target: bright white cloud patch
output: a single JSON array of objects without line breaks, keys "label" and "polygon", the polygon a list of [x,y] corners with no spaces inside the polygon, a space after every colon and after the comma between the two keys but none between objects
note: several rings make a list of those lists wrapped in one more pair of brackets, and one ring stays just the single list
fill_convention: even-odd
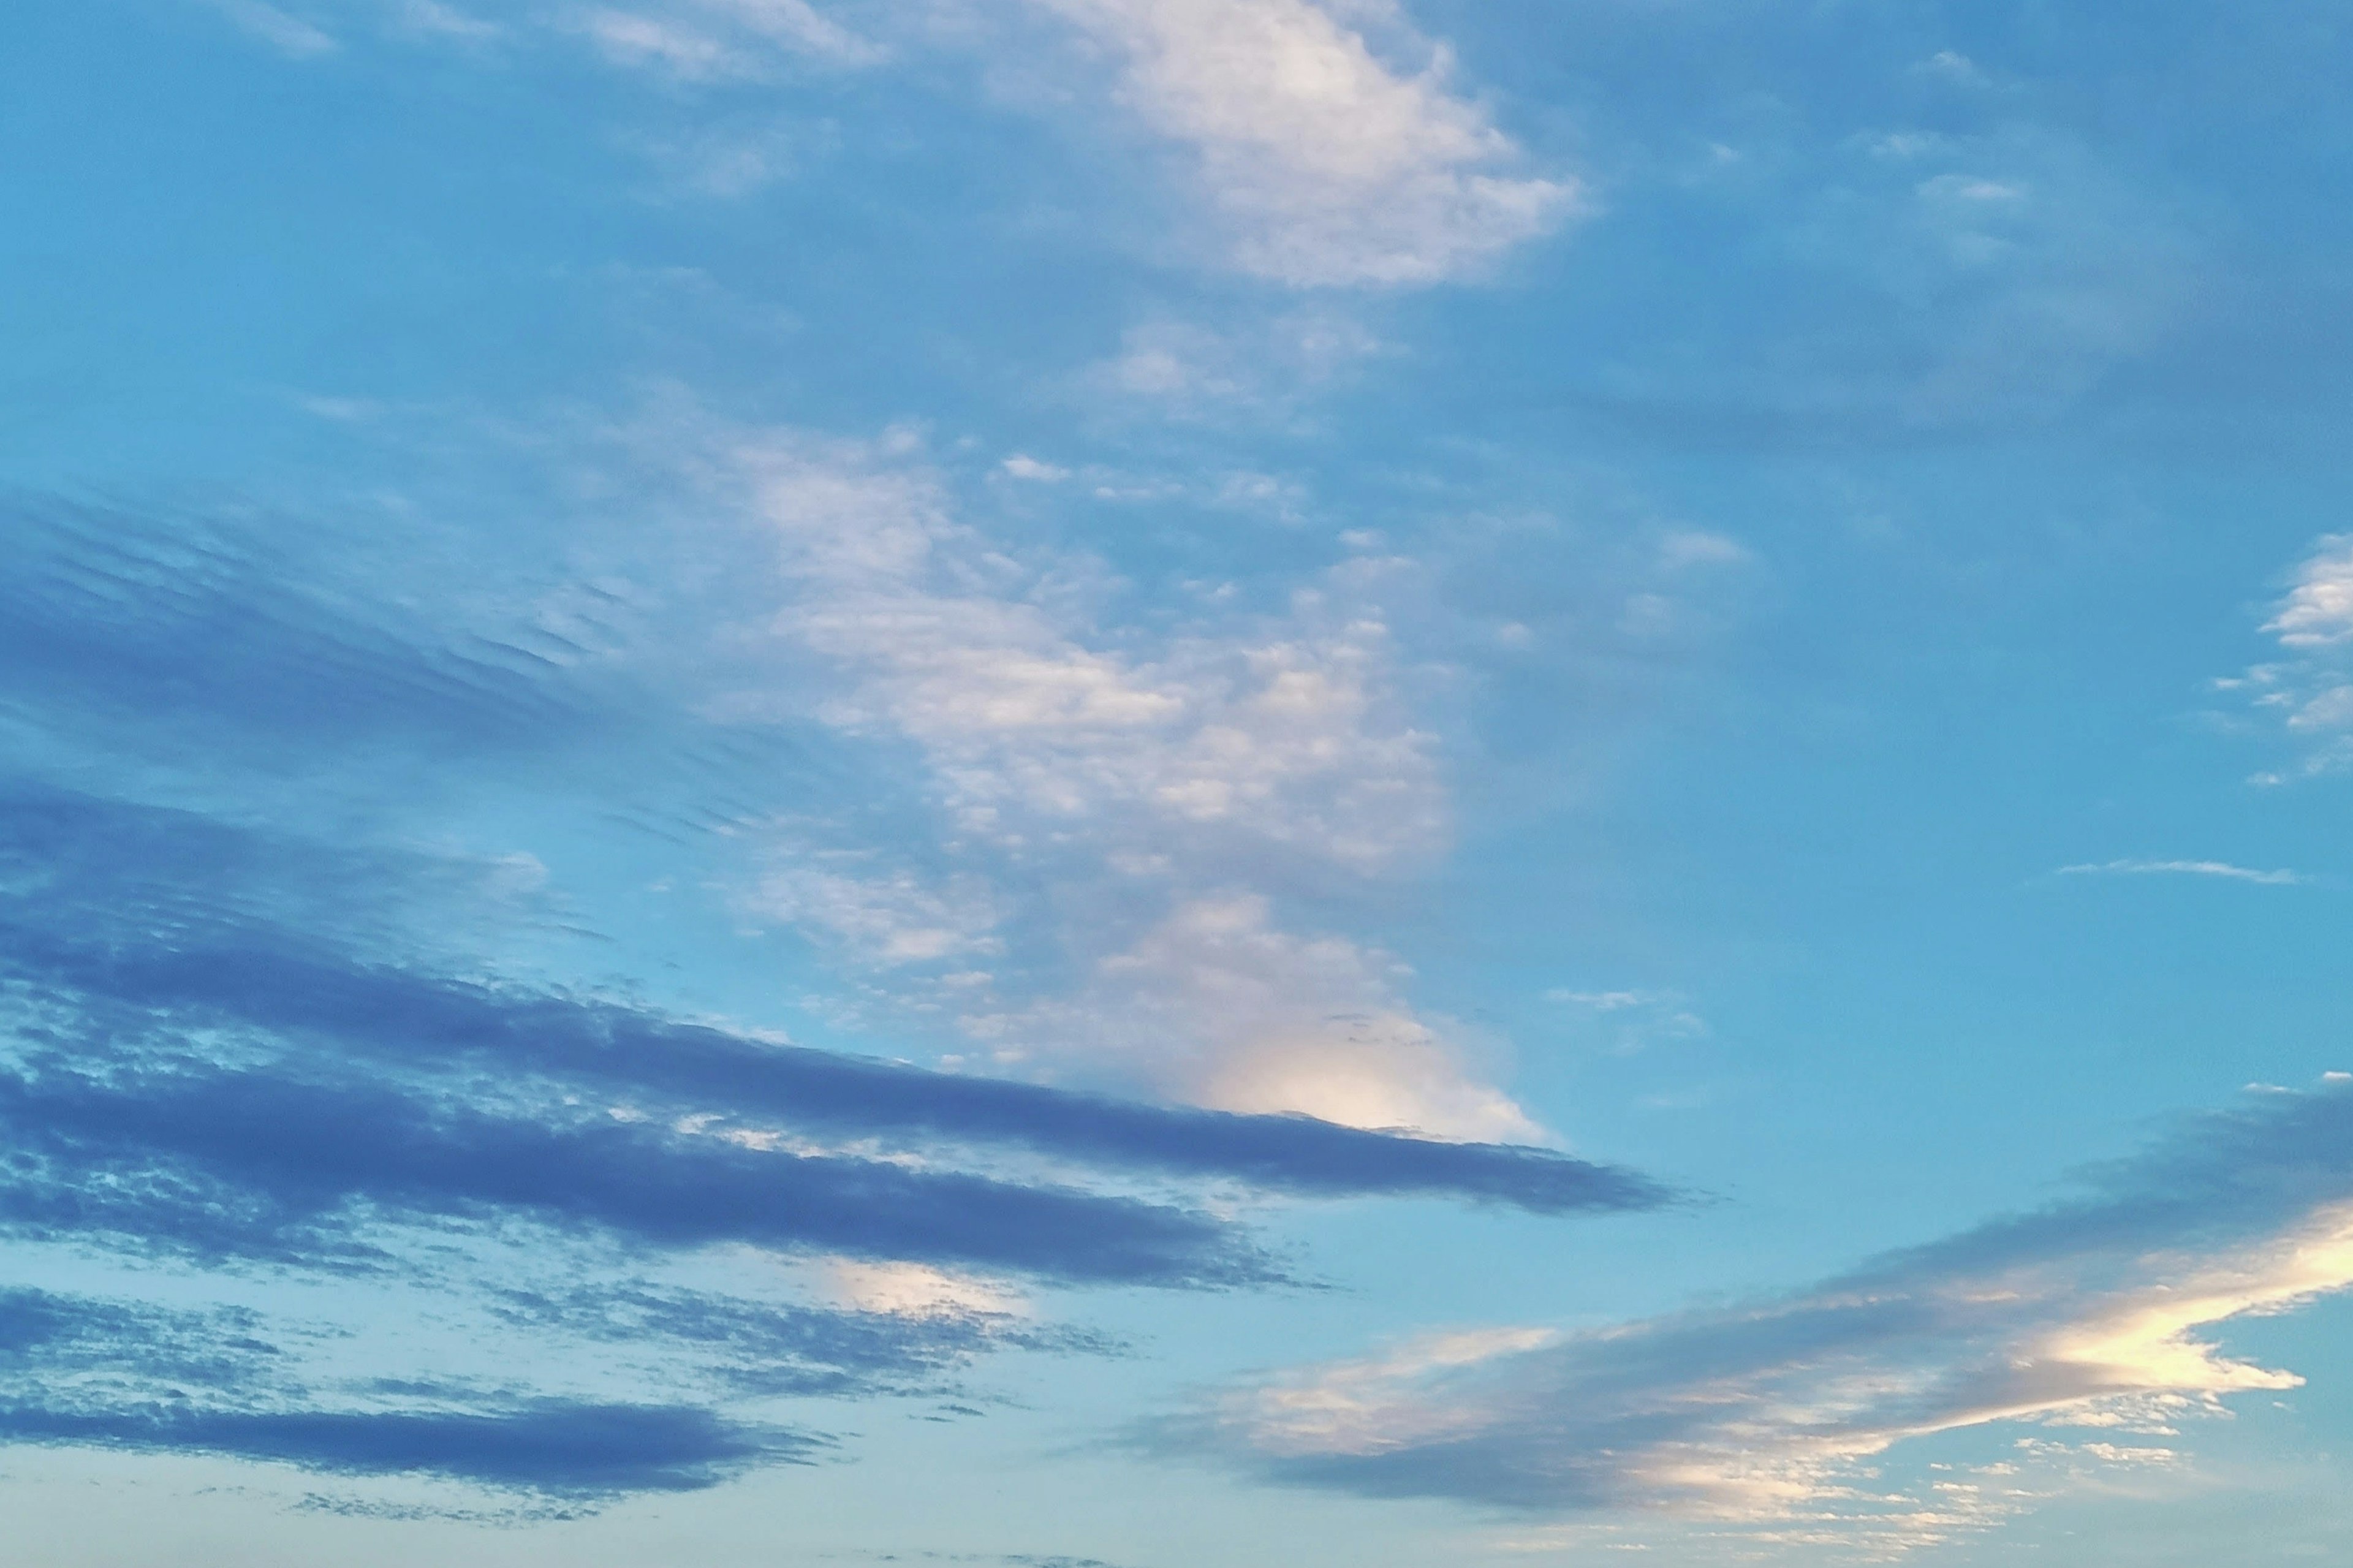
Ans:
[{"label": "bright white cloud patch", "polygon": [[2324,539],[2298,571],[2295,584],[2265,628],[2288,647],[2332,647],[2353,639],[2353,536],[2338,535]]},{"label": "bright white cloud patch", "polygon": [[1186,149],[1201,189],[1229,229],[1234,263],[1249,272],[1294,285],[1422,284],[1459,276],[1556,223],[1575,203],[1575,184],[1519,173],[1520,150],[1448,83],[1449,55],[1413,37],[1388,5],[1349,7],[1349,20],[1373,20],[1427,63],[1410,74],[1392,68],[1337,10],[1299,0],[1034,0],[1081,28],[1118,59],[1120,100],[1151,129]]},{"label": "bright white cloud patch", "polygon": [[[2242,676],[2216,682],[2218,689],[2242,694],[2307,745],[2300,773],[2326,773],[2353,763],[2353,534],[2321,537],[2295,571],[2291,589],[2276,605],[2263,629],[2277,639],[2282,658],[2250,668]],[[2256,774],[2258,784],[2281,784],[2288,774],[2274,770]]]},{"label": "bright white cloud patch", "polygon": [[2345,1156],[2353,1099],[2333,1079],[2310,1095],[2274,1091],[2253,1110],[2211,1119],[2173,1143],[2109,1174],[2099,1194],[1905,1252],[1792,1298],[1571,1332],[1533,1327],[1431,1336],[1383,1354],[1307,1368],[1227,1395],[1190,1436],[1246,1454],[1280,1477],[1386,1495],[1433,1495],[1549,1509],[1651,1508],[1777,1528],[1802,1521],[1829,1541],[1896,1547],[1928,1544],[1981,1518],[1873,1489],[1870,1460],[1906,1439],[2000,1421],[2113,1435],[2074,1452],[2113,1463],[2173,1462],[2179,1422],[2224,1411],[2227,1396],[2297,1387],[2300,1376],[2226,1354],[2211,1340],[2212,1326],[2353,1288],[2353,1166]]},{"label": "bright white cloud patch", "polygon": [[1019,1295],[1001,1285],[915,1263],[830,1258],[817,1266],[818,1293],[832,1304],[854,1310],[910,1317],[1024,1314],[1028,1306]]},{"label": "bright white cloud patch", "polygon": [[1081,561],[1027,567],[955,519],[942,484],[905,450],[771,436],[734,447],[730,481],[775,529],[793,600],[775,629],[831,660],[846,678],[821,714],[845,731],[910,738],[924,750],[961,828],[1013,846],[1074,832],[1122,847],[1166,847],[1168,837],[1242,839],[1368,870],[1436,847],[1446,826],[1430,746],[1389,690],[1388,629],[1378,619],[1332,614],[1310,593],[1294,618],[1235,633],[1191,632],[1136,652],[1090,632]]}]

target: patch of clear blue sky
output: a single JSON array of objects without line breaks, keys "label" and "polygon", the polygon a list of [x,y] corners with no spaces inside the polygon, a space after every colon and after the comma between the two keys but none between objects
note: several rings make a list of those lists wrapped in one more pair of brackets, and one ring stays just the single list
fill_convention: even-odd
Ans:
[{"label": "patch of clear blue sky", "polygon": [[[522,582],[567,560],[569,437],[511,437],[626,414],[671,383],[724,417],[861,437],[907,419],[952,447],[1165,475],[1278,474],[1306,498],[1287,523],[1175,501],[1007,500],[985,521],[1008,537],[1083,544],[1127,576],[1132,616],[1174,615],[1182,582],[1229,579],[1270,603],[1375,528],[1437,579],[1417,652],[1474,673],[1439,710],[1461,840],[1434,874],[1402,888],[1294,892],[1301,921],[1383,943],[1413,963],[1415,1000],[1511,1043],[1515,1092],[1579,1150],[1725,1195],[1715,1209],[1574,1225],[1417,1205],[1307,1211],[1267,1222],[1345,1292],[1072,1301],[1071,1317],[1137,1336],[1138,1360],[1027,1362],[1003,1377],[1037,1407],[951,1427],[875,1422],[855,1467],[511,1533],[206,1503],[216,1552],[499,1561],[775,1558],[779,1517],[815,1521],[791,1550],[1038,1551],[1132,1563],[1419,1562],[1468,1549],[1446,1510],[1243,1489],[1114,1456],[1064,1457],[1195,1379],[1343,1353],[1431,1324],[1633,1319],[1712,1294],[1793,1287],[2039,1199],[2072,1167],[2135,1147],[2151,1120],[2347,1066],[2345,782],[2249,786],[2285,747],[2206,685],[2267,656],[2255,628],[2312,539],[2344,527],[2353,278],[2347,275],[2345,24],[2333,6],[1575,5],[1414,6],[1536,163],[1585,177],[1592,210],[1461,286],[1320,297],[1215,275],[1152,240],[1167,192],[987,91],[968,61],[714,88],[671,85],[555,44],[477,54],[352,29],[343,53],[289,61],[201,6],[109,0],[26,7],[0,68],[0,475],[169,515],[254,502],[288,511],[331,561],[384,492],[404,493],[487,575]],[[445,849],[536,855],[594,945],[537,925],[501,936],[518,972],[641,984],[665,1003],[780,1025],[816,1043],[894,1054],[899,1043],[797,1009],[824,968],[786,939],[744,937],[724,906],[646,900],[645,883],[705,867],[601,826],[597,785],[399,756],[335,763],[322,800],[258,750],[200,787],[330,830],[338,818],[442,834]],[[1303,385],[1276,363],[1257,407],[1176,417],[1104,405],[1082,379],[1139,324],[1184,322],[1254,349],[1272,321],[1316,310],[1358,321],[1383,348]],[[2233,1333],[2316,1383],[2236,1465],[2288,1477],[2353,1428],[2325,1373],[2347,1331],[2341,1306]],[[2190,1561],[2243,1527],[2220,1501],[2180,1545],[2061,1508],[1951,1559],[1993,1562],[2031,1538],[2081,1563]],[[1652,553],[1683,531],[1736,540],[1748,556],[1685,600],[1672,637],[1622,630]],[[791,172],[741,195],[686,190],[655,151],[718,127],[786,138]],[[245,1471],[155,1471],[50,1450],[8,1461],[17,1494],[94,1478],[153,1500]],[[2056,867],[2140,856],[2297,868],[2308,885],[2052,877]],[[93,1561],[132,1561],[187,1524],[113,1519]],[[2342,1536],[2342,1515],[2315,1504],[2281,1551]],[[363,776],[378,764],[431,798],[387,805]],[[693,788],[614,764],[632,799]],[[1552,991],[1670,998],[1603,1013]],[[1953,183],[2031,192],[2031,217]],[[1487,637],[1504,621],[1536,629],[1525,653]]]}]

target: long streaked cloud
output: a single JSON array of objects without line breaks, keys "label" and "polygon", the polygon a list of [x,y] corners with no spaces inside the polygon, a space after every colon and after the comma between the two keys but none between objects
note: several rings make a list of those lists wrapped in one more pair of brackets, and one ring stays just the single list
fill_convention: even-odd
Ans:
[{"label": "long streaked cloud", "polygon": [[632,1492],[702,1489],[755,1464],[799,1459],[824,1446],[813,1436],[728,1418],[702,1406],[490,1394],[384,1379],[362,1380],[356,1388],[306,1384],[298,1356],[267,1338],[268,1325],[250,1310],[174,1309],[70,1293],[14,1288],[0,1292],[0,1442],[93,1447],[134,1451],[217,1455],[280,1463],[328,1475],[431,1477],[582,1503]]},{"label": "long streaked cloud", "polygon": [[[176,813],[21,788],[7,795],[0,861],[32,919],[0,923],[0,972],[68,1005],[46,1028],[85,1031],[125,1061],[149,1018],[176,1019],[176,1028],[252,1030],[378,1073],[400,1069],[589,1089],[664,1123],[724,1115],[723,1128],[748,1136],[788,1129],[833,1140],[884,1138],[914,1148],[945,1139],[1117,1170],[1236,1181],[1268,1191],[1324,1195],[1448,1194],[1548,1213],[1645,1206],[1666,1200],[1665,1190],[1632,1173],[1530,1148],[1407,1139],[1308,1119],[1145,1105],[1015,1081],[938,1072],[758,1039],[617,1003],[469,981],[373,962],[252,920],[257,865],[301,873],[307,851]],[[548,1135],[593,1162],[592,1143],[624,1163],[646,1155],[650,1130],[561,1130],[528,1121],[461,1124],[438,1117],[432,1100],[397,1095],[372,1105],[369,1089],[253,1076],[243,1089],[209,1074],[159,1078],[151,1095],[129,1092],[124,1114],[90,1112],[97,1127],[126,1126],[128,1108],[143,1103],[164,1119],[151,1131],[206,1126],[206,1117],[164,1112],[174,1097],[217,1097],[271,1125],[353,1118],[356,1149],[407,1127],[384,1152],[439,1139],[434,1165],[446,1173],[464,1149],[484,1157],[511,1139]],[[125,1094],[119,1086],[26,1079],[17,1095],[66,1097],[33,1121],[63,1127],[84,1094]],[[155,888],[149,879],[175,863],[197,888]],[[264,1102],[284,1095],[322,1097],[300,1117]],[[267,1124],[248,1152],[267,1163]]]},{"label": "long streaked cloud", "polygon": [[2215,860],[2124,858],[2104,862],[2073,864],[2059,868],[2054,874],[2068,876],[2132,875],[2180,875],[2218,879],[2269,886],[2293,886],[2306,880],[2301,874],[2288,868],[2259,869]]},{"label": "long streaked cloud", "polygon": [[2353,1089],[2335,1075],[2313,1092],[2274,1091],[2242,1108],[2198,1119],[2137,1158],[2092,1173],[2087,1195],[1885,1258],[1790,1297],[1576,1331],[1535,1326],[1439,1334],[1368,1358],[1303,1368],[1228,1394],[1157,1434],[1162,1444],[1210,1447],[1274,1479],[1379,1496],[1440,1496],[1539,1510],[1655,1509],[1897,1549],[1942,1538],[1968,1522],[1872,1489],[1870,1463],[1900,1442],[1991,1422],[2087,1431],[2124,1460],[2166,1462],[2179,1423],[2223,1411],[2230,1395],[2295,1387],[2297,1374],[2234,1357],[2212,1341],[2214,1327],[2353,1287]]}]

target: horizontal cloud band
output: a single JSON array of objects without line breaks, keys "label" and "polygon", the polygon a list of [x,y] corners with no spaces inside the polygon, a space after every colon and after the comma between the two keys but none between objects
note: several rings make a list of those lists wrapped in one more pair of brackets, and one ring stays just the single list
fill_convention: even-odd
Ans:
[{"label": "horizontal cloud band", "polygon": [[349,1475],[422,1474],[568,1498],[597,1498],[638,1491],[681,1491],[706,1489],[754,1464],[797,1461],[818,1446],[812,1439],[733,1423],[700,1408],[602,1405],[544,1399],[510,1411],[212,1411],[161,1405],[140,1409],[81,1412],[33,1405],[0,1406],[0,1440],[216,1455],[291,1464],[306,1469]]},{"label": "horizontal cloud band", "polygon": [[[1039,1086],[943,1073],[756,1040],[606,1003],[474,984],[363,963],[266,931],[182,946],[111,931],[113,940],[75,942],[28,926],[0,927],[0,967],[119,1005],[322,1036],[347,1049],[415,1068],[429,1060],[542,1073],[666,1100],[683,1111],[723,1107],[819,1130],[928,1135],[1006,1144],[1090,1163],[1238,1180],[1271,1191],[1319,1195],[1430,1195],[1499,1203],[1542,1214],[1654,1208],[1672,1200],[1671,1190],[1634,1173],[1522,1146],[1450,1142],[1340,1126],[1313,1119],[1148,1106]],[[11,812],[16,826],[0,852],[35,850],[26,813]],[[50,809],[80,816],[85,804],[48,801]]]}]

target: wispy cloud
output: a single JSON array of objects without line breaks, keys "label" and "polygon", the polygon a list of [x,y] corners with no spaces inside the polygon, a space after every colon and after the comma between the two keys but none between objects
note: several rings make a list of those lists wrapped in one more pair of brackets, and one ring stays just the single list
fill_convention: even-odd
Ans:
[{"label": "wispy cloud", "polygon": [[261,40],[286,56],[297,59],[316,58],[336,52],[340,46],[332,36],[311,22],[262,0],[204,0],[205,4],[255,38]]},{"label": "wispy cloud", "polygon": [[2287,869],[2257,869],[2213,860],[2124,858],[2100,863],[2083,863],[2059,867],[2055,875],[2182,875],[2229,879],[2262,885],[2284,886],[2301,884],[2307,879],[2300,873]]},{"label": "wispy cloud", "polygon": [[616,65],[653,69],[684,81],[761,80],[794,64],[813,64],[839,68],[869,66],[884,58],[882,48],[844,27],[804,0],[657,0],[653,3],[595,6],[575,13],[572,24]]},{"label": "wispy cloud", "polygon": [[2200,1119],[2137,1158],[2092,1173],[2088,1195],[1888,1257],[1793,1296],[1579,1331],[1531,1327],[1440,1334],[1366,1359],[1304,1368],[1232,1393],[1161,1433],[1160,1441],[1210,1446],[1282,1480],[1377,1495],[1451,1497],[1540,1510],[1657,1508],[1890,1549],[1931,1542],[1972,1521],[1872,1489],[1870,1461],[1900,1442],[1991,1422],[2097,1431],[2116,1461],[2166,1458],[2179,1423],[2223,1411],[2229,1395],[2295,1387],[2298,1375],[2230,1356],[2200,1331],[2249,1314],[2276,1313],[2353,1284],[2353,1097],[2336,1079],[2309,1093],[2274,1092],[2247,1107]]}]

